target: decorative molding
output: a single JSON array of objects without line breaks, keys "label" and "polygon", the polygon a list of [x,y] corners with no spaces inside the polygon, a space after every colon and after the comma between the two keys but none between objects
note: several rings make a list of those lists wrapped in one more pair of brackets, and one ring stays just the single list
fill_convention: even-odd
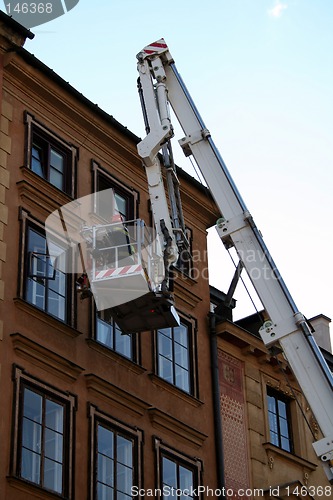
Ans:
[{"label": "decorative molding", "polygon": [[43,210],[47,215],[61,206],[65,205],[74,199],[67,195],[25,166],[21,166],[20,169],[24,179],[17,182],[18,190],[20,198],[23,202]]},{"label": "decorative molding", "polygon": [[42,310],[20,298],[14,298],[14,302],[17,307],[21,310],[33,316],[48,325],[49,328],[54,329],[60,332],[73,338],[83,334],[82,332],[64,323]]},{"label": "decorative molding", "polygon": [[138,364],[105,346],[101,343],[93,339],[85,339],[89,347],[98,352],[112,361],[132,371],[138,375],[145,373],[146,369]]},{"label": "decorative molding", "polygon": [[195,448],[200,448],[208,436],[199,431],[164,412],[156,408],[150,408],[149,411],[149,416],[152,423],[153,427],[161,431],[166,432],[171,435],[176,437],[187,444]]},{"label": "decorative molding", "polygon": [[176,397],[183,400],[185,402],[190,404],[195,407],[200,407],[203,403],[202,401],[178,388],[172,384],[171,384],[153,373],[149,373],[149,378],[152,380],[153,384],[171,393]]},{"label": "decorative molding", "polygon": [[143,416],[146,411],[151,408],[150,404],[125,391],[125,390],[101,378],[94,374],[85,374],[87,389],[101,399],[121,409],[131,413],[135,416]]},{"label": "decorative molding", "polygon": [[315,471],[317,468],[317,464],[316,464],[298,456],[285,451],[277,447],[270,443],[263,443],[263,446],[267,454],[268,458],[268,464],[272,464],[276,464],[276,459],[279,458],[292,464],[302,468],[305,472],[309,473]]},{"label": "decorative molding", "polygon": [[217,324],[216,329],[217,334],[220,339],[228,342],[234,345],[243,350],[244,354],[248,355],[252,355],[258,358],[259,357],[266,356],[268,355],[268,351],[262,340],[253,334],[235,324],[230,321],[226,320]]},{"label": "decorative molding", "polygon": [[43,369],[67,381],[74,382],[85,369],[60,355],[19,333],[14,333],[9,336],[12,338],[13,347],[17,355],[29,361]]},{"label": "decorative molding", "polygon": [[180,273],[176,271],[175,275],[176,274],[174,283],[175,295],[177,299],[177,303],[182,300],[183,304],[183,307],[188,308],[195,309],[200,302],[202,301],[202,297],[193,292],[190,288],[196,286],[198,282],[189,277],[185,277]]}]

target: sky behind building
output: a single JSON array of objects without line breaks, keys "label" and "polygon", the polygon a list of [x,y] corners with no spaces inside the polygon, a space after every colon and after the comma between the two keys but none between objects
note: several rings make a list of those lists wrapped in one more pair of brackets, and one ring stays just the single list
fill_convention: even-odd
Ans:
[{"label": "sky behind building", "polygon": [[[32,29],[35,39],[26,42],[27,49],[87,97],[140,137],[145,135],[141,110],[136,88],[136,54],[148,43],[164,37],[189,90],[269,248],[300,310],[308,317],[321,313],[333,318],[333,271],[331,266],[333,242],[333,152],[332,148],[333,116],[333,3],[329,0],[200,0],[159,2],[148,0],[99,1],[80,0],[76,7],[57,19]],[[228,256],[218,238],[211,235],[211,283],[226,292],[233,273]],[[238,289],[236,296],[243,304],[238,315],[252,314],[253,308]],[[177,163],[188,170],[187,160],[176,152]]]}]

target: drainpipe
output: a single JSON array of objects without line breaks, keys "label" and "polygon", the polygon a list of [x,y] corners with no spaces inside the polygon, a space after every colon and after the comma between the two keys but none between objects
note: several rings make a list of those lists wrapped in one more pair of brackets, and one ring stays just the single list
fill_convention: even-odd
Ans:
[{"label": "drainpipe", "polygon": [[218,489],[222,493],[216,498],[219,498],[227,500],[226,492],[225,479],[224,456],[223,446],[222,423],[220,404],[219,370],[218,367],[218,354],[216,328],[216,315],[210,312],[209,316],[210,344],[211,362],[212,382],[213,398],[214,420],[214,426],[215,442],[216,454],[217,476]]}]

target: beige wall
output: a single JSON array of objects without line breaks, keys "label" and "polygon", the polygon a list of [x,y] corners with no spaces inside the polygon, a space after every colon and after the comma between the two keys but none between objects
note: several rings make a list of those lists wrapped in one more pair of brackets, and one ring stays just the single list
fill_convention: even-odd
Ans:
[{"label": "beige wall", "polygon": [[[270,488],[279,488],[282,499],[287,490],[283,489],[283,485],[307,486],[315,492],[318,486],[328,486],[328,481],[311,445],[314,439],[303,416],[303,412],[314,434],[319,438],[317,425],[307,403],[301,393],[298,385],[282,356],[280,360],[283,372],[272,356],[268,353],[261,340],[243,329],[227,321],[217,326],[220,363],[220,380],[221,402],[228,398],[229,408],[222,408],[222,417],[226,423],[236,408],[241,408],[243,412],[235,428],[237,435],[236,442],[240,442],[244,451],[241,458],[243,464],[247,468],[249,488],[265,490],[268,499]],[[289,453],[270,444],[267,403],[266,399],[267,387],[275,389],[290,399],[292,432],[294,453]],[[225,438],[224,444],[226,456],[233,455],[232,442]],[[232,485],[235,478],[235,468],[232,468],[226,478],[227,484]],[[228,436],[228,428],[222,431]]]}]

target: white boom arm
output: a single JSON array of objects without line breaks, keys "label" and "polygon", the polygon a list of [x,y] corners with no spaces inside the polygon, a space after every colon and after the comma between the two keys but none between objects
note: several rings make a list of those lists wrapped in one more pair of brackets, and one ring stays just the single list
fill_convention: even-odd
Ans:
[{"label": "white boom arm", "polygon": [[[305,318],[298,310],[268,250],[227,169],[176,68],[165,41],[162,39],[142,49],[138,56],[140,78],[144,85],[144,98],[146,107],[150,109],[149,116],[150,134],[139,144],[138,149],[148,169],[155,164],[158,152],[165,137],[173,134],[168,109],[169,101],[185,134],[184,138],[179,141],[186,155],[192,154],[221,213],[221,217],[217,223],[217,230],[225,246],[234,247],[252,282],[270,319],[259,331],[266,346],[279,343],[315,416],[324,438],[312,445],[323,463],[328,479],[333,483],[333,380],[332,375],[312,335],[311,330]],[[156,123],[151,119],[154,115],[160,117]],[[163,207],[160,219],[165,216]],[[153,197],[151,205],[155,205]]]}]

